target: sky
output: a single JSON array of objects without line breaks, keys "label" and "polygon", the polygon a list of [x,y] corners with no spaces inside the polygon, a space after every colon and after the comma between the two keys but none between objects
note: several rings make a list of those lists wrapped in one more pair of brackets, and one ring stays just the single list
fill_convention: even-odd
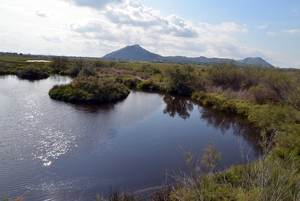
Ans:
[{"label": "sky", "polygon": [[296,0],[283,1],[279,0],[179,0],[25,0],[0,0],[0,52],[14,52],[28,54],[37,54],[75,56],[101,57],[106,54],[129,45],[138,44],[149,51],[165,56],[179,56],[195,57],[204,56],[210,58],[216,57],[220,58],[241,59],[248,57],[261,57],[268,62],[277,67],[286,68],[300,68],[300,1]]}]

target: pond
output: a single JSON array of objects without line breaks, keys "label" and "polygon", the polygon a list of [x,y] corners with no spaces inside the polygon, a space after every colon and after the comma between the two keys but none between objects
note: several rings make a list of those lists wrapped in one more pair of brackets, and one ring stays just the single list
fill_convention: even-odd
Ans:
[{"label": "pond", "polygon": [[14,197],[22,195],[27,200],[74,200],[80,198],[84,200],[93,200],[96,193],[108,192],[111,187],[124,189],[132,192],[161,185],[166,181],[166,174],[171,175],[178,171],[187,172],[183,151],[187,151],[201,155],[211,139],[217,151],[222,153],[221,162],[217,168],[222,169],[242,162],[242,155],[252,159],[257,157],[259,153],[258,140],[258,133],[244,120],[196,105],[190,99],[164,94],[131,91],[130,95],[123,101],[113,104],[93,106],[89,105],[78,105],[56,101],[49,98],[48,91],[56,84],[64,84],[71,81],[69,77],[52,76],[45,80],[33,81],[20,80],[15,76],[0,76],[0,177],[0,199],[7,195]]}]

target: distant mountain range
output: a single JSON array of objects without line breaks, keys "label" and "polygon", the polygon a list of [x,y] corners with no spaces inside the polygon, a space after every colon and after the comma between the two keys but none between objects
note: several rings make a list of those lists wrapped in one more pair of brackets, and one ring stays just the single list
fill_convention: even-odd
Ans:
[{"label": "distant mountain range", "polygon": [[169,56],[165,57],[158,54],[152,53],[138,45],[133,45],[131,46],[127,46],[118,50],[105,55],[102,59],[120,60],[133,61],[141,61],[158,62],[169,63],[192,64],[200,64],[207,65],[217,63],[232,62],[239,66],[254,65],[260,65],[264,67],[271,67],[272,65],[259,57],[250,57],[243,60],[238,60],[218,58],[207,58],[202,56],[198,57],[173,56]]}]

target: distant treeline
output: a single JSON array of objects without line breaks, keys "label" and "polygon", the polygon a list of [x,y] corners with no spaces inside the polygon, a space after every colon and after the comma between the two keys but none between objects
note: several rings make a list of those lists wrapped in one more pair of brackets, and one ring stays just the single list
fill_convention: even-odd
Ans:
[{"label": "distant treeline", "polygon": [[0,58],[1,56],[12,57],[24,57],[39,58],[50,58],[53,56],[45,55],[34,55],[29,53],[23,54],[25,53],[8,52],[0,52]]}]

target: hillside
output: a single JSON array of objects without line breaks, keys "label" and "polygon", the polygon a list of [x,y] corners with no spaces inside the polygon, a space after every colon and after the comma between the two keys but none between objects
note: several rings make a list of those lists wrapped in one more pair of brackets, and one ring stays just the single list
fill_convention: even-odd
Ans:
[{"label": "hillside", "polygon": [[250,58],[245,58],[244,60],[240,60],[236,61],[239,62],[245,65],[258,65],[258,64],[265,67],[269,67],[273,66],[261,58],[259,57],[248,57]]},{"label": "hillside", "polygon": [[137,45],[127,46],[125,47],[105,55],[102,59],[122,60],[133,61],[148,61],[155,62],[170,63],[193,64],[200,64],[207,65],[217,63],[232,62],[239,66],[254,65],[260,65],[264,67],[271,67],[272,65],[259,57],[249,57],[242,60],[236,60],[225,58],[207,58],[203,56],[197,57],[174,56],[168,56],[166,57],[150,52],[147,50],[136,44]]},{"label": "hillside", "polygon": [[113,52],[105,55],[103,58],[108,59],[126,60],[143,61],[152,61],[159,60],[163,57],[162,56],[150,52],[144,49],[138,45],[134,45],[130,46],[127,46],[123,48]]}]

